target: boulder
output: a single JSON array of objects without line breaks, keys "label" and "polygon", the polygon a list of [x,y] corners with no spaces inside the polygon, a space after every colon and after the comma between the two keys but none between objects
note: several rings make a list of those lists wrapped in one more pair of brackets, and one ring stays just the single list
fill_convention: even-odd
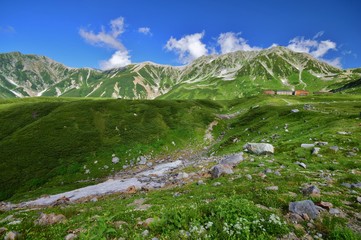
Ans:
[{"label": "boulder", "polygon": [[49,214],[41,213],[40,217],[35,221],[36,226],[37,225],[41,225],[44,226],[51,225],[62,222],[64,222],[66,218],[64,215],[60,214],[57,215],[53,213]]},{"label": "boulder", "polygon": [[315,145],[313,144],[301,144],[301,147],[304,148],[314,148]]},{"label": "boulder", "polygon": [[243,148],[246,150],[251,153],[253,153],[257,155],[269,154],[273,154],[274,153],[274,149],[273,145],[272,145],[268,143],[248,143],[243,146]]},{"label": "boulder", "polygon": [[219,178],[219,177],[224,175],[233,174],[233,171],[231,166],[222,164],[217,164],[211,169],[210,173],[212,178]]},{"label": "boulder", "polygon": [[312,219],[318,218],[319,212],[317,209],[315,204],[310,200],[302,200],[304,201],[291,202],[289,205],[289,211],[293,213],[300,214],[298,215],[302,216],[305,214],[306,214]]},{"label": "boulder", "polygon": [[233,167],[237,166],[239,163],[243,161],[243,152],[239,152],[241,153],[237,153],[235,154],[229,155],[223,158],[220,162],[220,164],[224,164],[229,165]]},{"label": "boulder", "polygon": [[318,155],[320,150],[320,148],[318,147],[314,147],[312,151],[312,155]]},{"label": "boulder", "polygon": [[304,195],[319,196],[320,194],[320,190],[316,187],[318,186],[311,185],[306,187],[305,186],[302,190],[302,192]]}]

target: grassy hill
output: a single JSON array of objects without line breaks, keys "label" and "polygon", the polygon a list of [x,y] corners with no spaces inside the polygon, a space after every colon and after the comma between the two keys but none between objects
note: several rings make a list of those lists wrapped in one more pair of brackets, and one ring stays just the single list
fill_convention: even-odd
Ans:
[{"label": "grassy hill", "polygon": [[[226,101],[174,100],[138,101],[99,99],[86,100],[55,98],[38,98],[3,100],[0,105],[0,147],[1,165],[0,180],[1,197],[15,202],[38,197],[43,194],[52,194],[99,182],[121,170],[125,164],[132,170],[131,163],[140,156],[146,156],[150,159],[192,159],[201,163],[178,170],[192,175],[181,184],[170,185],[163,189],[98,197],[97,200],[43,209],[47,213],[61,213],[67,218],[65,222],[47,226],[38,226],[33,222],[39,217],[38,210],[0,212],[0,220],[10,215],[21,222],[13,225],[7,220],[0,224],[11,230],[20,232],[28,239],[63,239],[68,234],[73,232],[81,239],[112,239],[122,237],[126,239],[209,239],[276,239],[291,233],[298,237],[315,236],[325,239],[359,239],[361,206],[356,199],[361,193],[361,188],[349,188],[343,185],[361,182],[360,142],[361,130],[360,124],[361,96],[335,94],[328,96],[295,97],[291,96],[257,96]],[[243,154],[245,159],[234,169],[235,173],[215,179],[209,178],[208,171],[222,155],[243,151],[243,145],[248,142],[270,142],[275,148],[275,154],[258,156],[248,153]],[[295,224],[287,215],[289,202],[309,199],[315,202],[330,202],[340,213],[334,214],[323,212],[320,218]],[[307,196],[302,194],[301,189],[308,184],[316,185],[321,191],[320,196]],[[312,144],[325,141],[317,155],[311,153],[311,149],[301,148],[302,143]],[[214,120],[218,123],[212,129],[213,141],[204,141],[204,134]],[[113,154],[121,159],[119,164],[111,164]],[[150,207],[145,210],[137,210],[138,204]],[[148,218],[156,219],[150,225],[143,223]],[[304,169],[295,163],[300,161],[308,166]],[[272,186],[278,186],[278,191],[266,190]],[[203,164],[201,159],[211,159]],[[172,176],[177,177],[177,171]]]}]

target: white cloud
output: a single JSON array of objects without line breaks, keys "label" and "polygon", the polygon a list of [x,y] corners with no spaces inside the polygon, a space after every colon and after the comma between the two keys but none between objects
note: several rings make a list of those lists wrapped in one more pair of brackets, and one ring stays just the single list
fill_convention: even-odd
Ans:
[{"label": "white cloud", "polygon": [[100,65],[101,69],[106,70],[108,70],[114,68],[118,68],[123,67],[127,65],[131,64],[130,57],[127,51],[116,51],[109,60],[103,61],[100,62]]},{"label": "white cloud", "polygon": [[330,60],[324,59],[320,59],[331,65],[335,67],[342,68],[341,59],[342,58],[338,57]]},{"label": "white cloud", "polygon": [[296,37],[289,41],[289,45],[287,47],[293,51],[307,53],[318,59],[326,62],[332,65],[337,67],[341,67],[341,63],[340,58],[330,59],[324,59],[323,57],[331,50],[337,51],[337,44],[334,42],[330,40],[326,40],[320,41],[316,39],[322,36],[324,32],[320,32],[315,35],[313,39],[306,39],[303,37]]},{"label": "white cloud", "polygon": [[9,26],[3,26],[5,27],[0,26],[0,33],[11,34],[16,32],[14,28],[14,27],[7,25]]},{"label": "white cloud", "polygon": [[88,31],[82,28],[79,30],[79,34],[89,43],[96,46],[105,47],[117,50],[108,61],[101,61],[100,66],[102,69],[106,69],[122,67],[127,65],[131,63],[130,56],[128,51],[119,39],[119,38],[124,31],[124,17],[120,17],[110,21],[110,30],[106,31],[105,27],[102,27],[100,32],[96,33],[92,31]]},{"label": "white cloud", "polygon": [[149,27],[140,27],[139,29],[138,27],[138,32],[143,34],[146,35],[152,35],[151,30]]},{"label": "white cloud", "polygon": [[180,61],[184,64],[185,64],[189,63],[195,59],[208,54],[208,51],[205,44],[200,40],[204,37],[204,32],[202,32],[184,36],[184,37],[178,40],[172,37],[170,38],[165,46],[165,48],[169,51],[173,51],[177,53]]},{"label": "white cloud", "polygon": [[324,31],[321,31],[317,33],[316,34],[313,38],[314,39],[316,39],[324,35]]},{"label": "white cloud", "polygon": [[221,53],[223,54],[231,52],[240,51],[238,50],[247,51],[261,50],[261,48],[257,47],[251,47],[244,38],[240,37],[240,33],[228,32],[226,33],[221,33],[217,41],[221,49]]}]

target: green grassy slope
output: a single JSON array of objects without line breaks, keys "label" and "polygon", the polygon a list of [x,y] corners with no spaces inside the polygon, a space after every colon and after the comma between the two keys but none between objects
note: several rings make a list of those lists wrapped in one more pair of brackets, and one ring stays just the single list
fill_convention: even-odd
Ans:
[{"label": "green grassy slope", "polygon": [[[43,209],[47,213],[62,213],[68,218],[66,222],[48,226],[38,226],[33,223],[38,217],[38,210],[0,212],[0,220],[11,214],[17,219],[22,219],[21,224],[5,225],[8,229],[23,233],[27,239],[63,239],[70,232],[74,232],[82,239],[112,239],[122,237],[126,239],[151,239],[155,237],[162,239],[276,239],[289,232],[294,232],[299,238],[321,234],[323,239],[360,239],[360,234],[353,232],[360,228],[358,217],[361,207],[355,198],[361,194],[360,188],[348,189],[340,184],[361,182],[360,140],[361,132],[360,122],[361,96],[335,94],[328,96],[295,97],[291,96],[260,96],[224,101],[138,101],[98,100],[78,101],[70,99],[27,99],[2,102],[0,109],[1,122],[9,124],[9,129],[2,128],[0,132],[6,131],[0,139],[2,161],[1,170],[22,163],[35,175],[42,173],[37,167],[40,161],[49,171],[43,177],[44,184],[30,186],[26,189],[17,188],[13,199],[25,199],[44,193],[51,193],[51,187],[58,192],[76,186],[70,182],[82,179],[105,176],[112,173],[110,162],[112,152],[120,157],[122,162],[144,154],[177,156],[179,149],[193,149],[199,147],[208,124],[215,118],[215,113],[222,114],[238,113],[233,119],[218,118],[218,124],[213,130],[214,137],[220,139],[208,151],[209,155],[221,155],[242,151],[242,146],[248,142],[270,142],[275,148],[275,154],[270,156],[257,156],[245,153],[245,159],[235,170],[235,174],[215,179],[204,178],[204,185],[191,182],[171,188],[154,191],[143,191],[133,194],[116,194],[100,198],[96,201]],[[330,202],[345,215],[332,215],[325,212],[317,219],[312,222],[293,223],[286,218],[290,201],[306,200]],[[300,190],[306,184],[316,184],[321,191],[321,196],[304,196]],[[311,154],[311,149],[300,148],[302,143],[312,143],[324,141],[329,143],[321,148],[318,156]],[[146,210],[137,210],[129,204],[142,198],[151,207]],[[202,173],[203,164],[199,169],[188,168],[181,170],[190,173]],[[137,223],[153,217],[156,221],[148,226]],[[109,170],[95,168],[94,160],[99,160],[99,166],[110,165]],[[28,194],[24,192],[39,185],[43,188]],[[304,170],[294,162],[303,161],[308,167]],[[83,164],[92,171],[89,176],[84,174]],[[270,186],[279,186],[279,191],[264,190]],[[18,177],[17,169],[5,173]],[[330,150],[330,146],[339,146],[338,152]],[[35,110],[38,114],[35,119],[32,114]],[[12,164],[7,158],[18,161]],[[349,132],[345,136],[337,132]],[[4,183],[0,189],[8,189]],[[147,229],[149,236],[142,235]],[[290,111],[298,108],[297,114]],[[1,172],[3,179],[8,176]],[[264,175],[266,169],[272,171]]]},{"label": "green grassy slope", "polygon": [[[89,180],[88,184],[93,183],[91,179],[104,177],[121,168],[123,164],[127,163],[142,155],[153,155],[164,154],[172,149],[181,149],[190,144],[197,144],[201,142],[206,127],[213,118],[213,113],[221,106],[216,103],[205,101],[168,101],[162,100],[150,101],[103,100],[45,99],[41,98],[6,101],[0,102],[0,153],[1,159],[0,168],[5,170],[0,172],[0,199],[6,199],[16,194],[15,198],[24,197],[28,191],[38,189],[38,193],[58,192],[83,185],[75,182],[82,180]],[[116,154],[121,160],[120,164],[115,165],[111,164],[112,154]],[[85,176],[83,166],[90,166],[90,174]],[[93,165],[93,161],[98,161],[98,166]],[[104,169],[103,165],[108,165],[110,169]]]}]

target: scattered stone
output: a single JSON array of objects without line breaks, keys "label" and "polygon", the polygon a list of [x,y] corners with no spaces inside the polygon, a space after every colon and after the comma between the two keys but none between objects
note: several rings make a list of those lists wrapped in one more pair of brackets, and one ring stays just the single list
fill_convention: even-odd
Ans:
[{"label": "scattered stone", "polygon": [[353,157],[357,156],[357,153],[353,152],[347,152],[346,156],[347,154],[347,157]]},{"label": "scattered stone", "polygon": [[263,179],[267,177],[267,175],[262,172],[261,172],[257,175],[259,176]]},{"label": "scattered stone", "polygon": [[0,219],[0,223],[9,222],[15,220],[14,215],[8,215],[8,216],[1,220]]},{"label": "scattered stone", "polygon": [[311,110],[315,108],[313,106],[309,104],[306,104],[303,106],[304,110]]},{"label": "scattered stone", "polygon": [[73,240],[77,238],[77,235],[73,233],[71,233],[65,236],[65,240]]},{"label": "scattered stone", "polygon": [[302,189],[302,191],[303,195],[307,195],[316,197],[320,196],[320,191],[317,186],[313,185],[309,186],[308,186]]},{"label": "scattered stone", "polygon": [[260,163],[259,165],[258,163],[258,167],[264,167],[266,165],[264,163]]},{"label": "scattered stone", "polygon": [[281,176],[281,174],[277,169],[274,173],[275,175],[280,176]]},{"label": "scattered stone", "polygon": [[232,167],[228,165],[218,164],[211,169],[210,173],[212,178],[218,178],[224,175],[234,174],[233,173]]},{"label": "scattered stone", "polygon": [[272,191],[278,191],[279,190],[278,186],[269,186],[271,187],[266,187],[265,190]]},{"label": "scattered stone", "polygon": [[244,160],[243,157],[243,152],[241,152],[239,153],[234,154],[224,157],[220,162],[220,164],[224,164],[229,165],[233,167],[237,166],[238,164]]},{"label": "scattered stone", "polygon": [[124,221],[115,221],[113,224],[116,229],[118,229],[122,228],[123,225],[128,225],[128,223]]},{"label": "scattered stone", "polygon": [[205,185],[204,181],[203,180],[199,180],[197,183],[197,185]]},{"label": "scattered stone", "polygon": [[142,232],[142,236],[144,236],[144,237],[149,235],[149,230],[145,230]]},{"label": "scattered stone", "polygon": [[263,171],[265,174],[271,173],[274,172],[270,169],[268,168]]},{"label": "scattered stone", "polygon": [[338,146],[331,146],[329,149],[335,153],[338,152],[339,148]]},{"label": "scattered stone", "polygon": [[52,206],[62,206],[70,204],[70,199],[64,196],[62,197],[61,197],[58,199],[53,203],[52,202]]},{"label": "scattered stone", "polygon": [[143,156],[140,156],[138,160],[140,162],[137,162],[141,165],[145,165],[147,162],[147,158]]},{"label": "scattered stone", "polygon": [[154,164],[151,162],[147,162],[146,166],[147,165],[149,167],[150,167]]},{"label": "scattered stone", "polygon": [[341,214],[341,211],[339,209],[335,208],[330,208],[329,211],[329,213],[333,215],[337,215]]},{"label": "scattered stone", "polygon": [[1,227],[0,230],[0,236],[1,236],[6,233],[6,232],[8,229],[4,227]]},{"label": "scattered stone", "polygon": [[181,193],[177,192],[173,194],[173,197],[177,197],[181,196]]},{"label": "scattered stone", "polygon": [[184,172],[179,172],[181,173],[178,173],[177,177],[175,178],[179,180],[180,179],[185,179],[189,177],[189,175],[188,174]]},{"label": "scattered stone", "polygon": [[23,221],[19,220],[14,220],[16,221],[13,221],[7,224],[10,225],[17,225],[21,223]]},{"label": "scattered stone", "polygon": [[94,197],[89,201],[93,202],[97,202],[98,200],[98,198],[96,197]]},{"label": "scattered stone", "polygon": [[112,163],[117,164],[120,160],[118,157],[114,156],[112,159]]},{"label": "scattered stone", "polygon": [[252,176],[250,174],[246,174],[245,176],[248,180],[252,180]]},{"label": "scattered stone", "polygon": [[315,145],[313,144],[301,144],[302,149],[303,148],[307,148],[305,149],[310,148],[314,148]]},{"label": "scattered stone", "polygon": [[341,185],[348,188],[361,188],[361,182],[359,183],[350,183],[352,184],[348,183],[342,183]]},{"label": "scattered stone", "polygon": [[320,148],[318,147],[314,147],[312,151],[312,155],[318,155],[320,150]]},{"label": "scattered stone", "polygon": [[60,214],[57,214],[59,215],[53,213],[49,214],[41,213],[40,217],[36,220],[35,221],[34,223],[37,225],[45,226],[63,222],[67,219],[66,218],[64,215]]},{"label": "scattered stone", "polygon": [[319,213],[314,203],[310,200],[302,200],[304,201],[292,202],[289,205],[289,211],[300,215],[301,216],[303,215],[301,214],[306,214],[312,219],[314,219],[318,217]]},{"label": "scattered stone", "polygon": [[298,113],[299,111],[299,109],[292,109],[291,112],[294,113]]},{"label": "scattered stone", "polygon": [[148,227],[151,223],[155,221],[155,219],[153,218],[148,218],[143,222],[143,226]]},{"label": "scattered stone", "polygon": [[338,131],[340,132],[337,132],[337,134],[342,135],[351,135],[351,132],[342,131]]},{"label": "scattered stone", "polygon": [[19,232],[11,231],[9,233],[8,232],[4,238],[4,240],[17,240],[22,239],[22,236]]},{"label": "scattered stone", "polygon": [[307,165],[305,163],[301,162],[298,162],[294,163],[300,166],[305,169],[307,168]]},{"label": "scattered stone", "polygon": [[133,185],[131,186],[130,186],[126,189],[126,193],[132,194],[137,192],[135,191],[137,191],[135,186]]},{"label": "scattered stone", "polygon": [[298,214],[294,213],[289,213],[288,212],[287,217],[292,223],[296,223],[303,222],[303,218]]},{"label": "scattered stone", "polygon": [[323,146],[328,145],[328,142],[315,142],[315,145],[319,146]]},{"label": "scattered stone", "polygon": [[218,186],[223,185],[219,182],[215,182],[214,184],[213,182],[213,186]]},{"label": "scattered stone", "polygon": [[358,203],[361,203],[361,196],[359,197],[356,198],[356,199]]},{"label": "scattered stone", "polygon": [[316,203],[316,205],[324,209],[328,209],[328,210],[332,208],[333,206],[333,204],[329,202],[325,202],[321,201],[321,202]]},{"label": "scattered stone", "polygon": [[243,148],[246,150],[251,153],[253,153],[257,155],[269,154],[273,154],[274,153],[274,149],[273,145],[272,145],[268,143],[248,143],[243,146]]}]

